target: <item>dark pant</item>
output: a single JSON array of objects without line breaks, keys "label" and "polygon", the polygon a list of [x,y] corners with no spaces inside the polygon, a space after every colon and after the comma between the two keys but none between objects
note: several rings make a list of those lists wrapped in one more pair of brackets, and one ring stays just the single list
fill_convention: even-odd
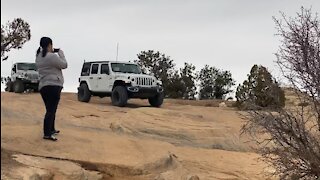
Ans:
[{"label": "dark pant", "polygon": [[55,118],[56,112],[60,99],[60,98],[62,87],[58,86],[46,86],[41,88],[40,92],[46,108],[46,113],[44,119],[44,123],[43,127],[44,133],[45,136],[49,136],[52,135],[52,132],[55,131]]}]

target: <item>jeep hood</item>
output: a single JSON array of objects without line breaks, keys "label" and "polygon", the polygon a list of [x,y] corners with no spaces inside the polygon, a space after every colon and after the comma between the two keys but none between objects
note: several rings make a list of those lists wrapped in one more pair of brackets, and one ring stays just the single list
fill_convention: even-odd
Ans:
[{"label": "jeep hood", "polygon": [[131,73],[133,74],[127,73],[115,73],[115,77],[118,78],[122,78],[122,77],[126,78],[130,77],[131,78],[141,77],[142,78],[151,78],[156,80],[157,79],[153,76],[144,74],[135,74]]}]

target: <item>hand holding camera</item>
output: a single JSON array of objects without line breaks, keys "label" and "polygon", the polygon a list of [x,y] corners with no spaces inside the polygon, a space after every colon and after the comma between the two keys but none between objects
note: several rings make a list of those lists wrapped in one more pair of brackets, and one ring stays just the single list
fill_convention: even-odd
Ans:
[{"label": "hand holding camera", "polygon": [[58,53],[60,50],[60,48],[54,48],[53,51],[54,53]]},{"label": "hand holding camera", "polygon": [[54,48],[53,51],[53,53],[57,53],[60,57],[64,57],[64,52],[59,48]]}]

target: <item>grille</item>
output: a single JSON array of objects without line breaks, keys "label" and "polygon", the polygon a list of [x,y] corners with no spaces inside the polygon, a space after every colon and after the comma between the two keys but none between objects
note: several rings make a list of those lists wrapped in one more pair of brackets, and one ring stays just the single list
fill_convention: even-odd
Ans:
[{"label": "grille", "polygon": [[151,78],[146,78],[138,77],[136,78],[135,79],[135,83],[140,86],[152,86],[153,83],[153,79]]}]

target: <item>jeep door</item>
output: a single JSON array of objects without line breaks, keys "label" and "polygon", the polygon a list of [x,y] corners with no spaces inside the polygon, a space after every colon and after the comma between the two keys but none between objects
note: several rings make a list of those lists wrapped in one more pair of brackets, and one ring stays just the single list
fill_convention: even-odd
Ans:
[{"label": "jeep door", "polygon": [[91,66],[89,79],[89,83],[91,87],[90,86],[91,91],[97,92],[98,90],[98,82],[100,75],[98,71],[99,71],[99,64],[92,64]]},{"label": "jeep door", "polygon": [[101,64],[100,71],[100,79],[98,81],[98,86],[99,92],[111,92],[112,90],[113,85],[113,81],[114,81],[111,74],[110,75],[110,71],[109,64]]}]

